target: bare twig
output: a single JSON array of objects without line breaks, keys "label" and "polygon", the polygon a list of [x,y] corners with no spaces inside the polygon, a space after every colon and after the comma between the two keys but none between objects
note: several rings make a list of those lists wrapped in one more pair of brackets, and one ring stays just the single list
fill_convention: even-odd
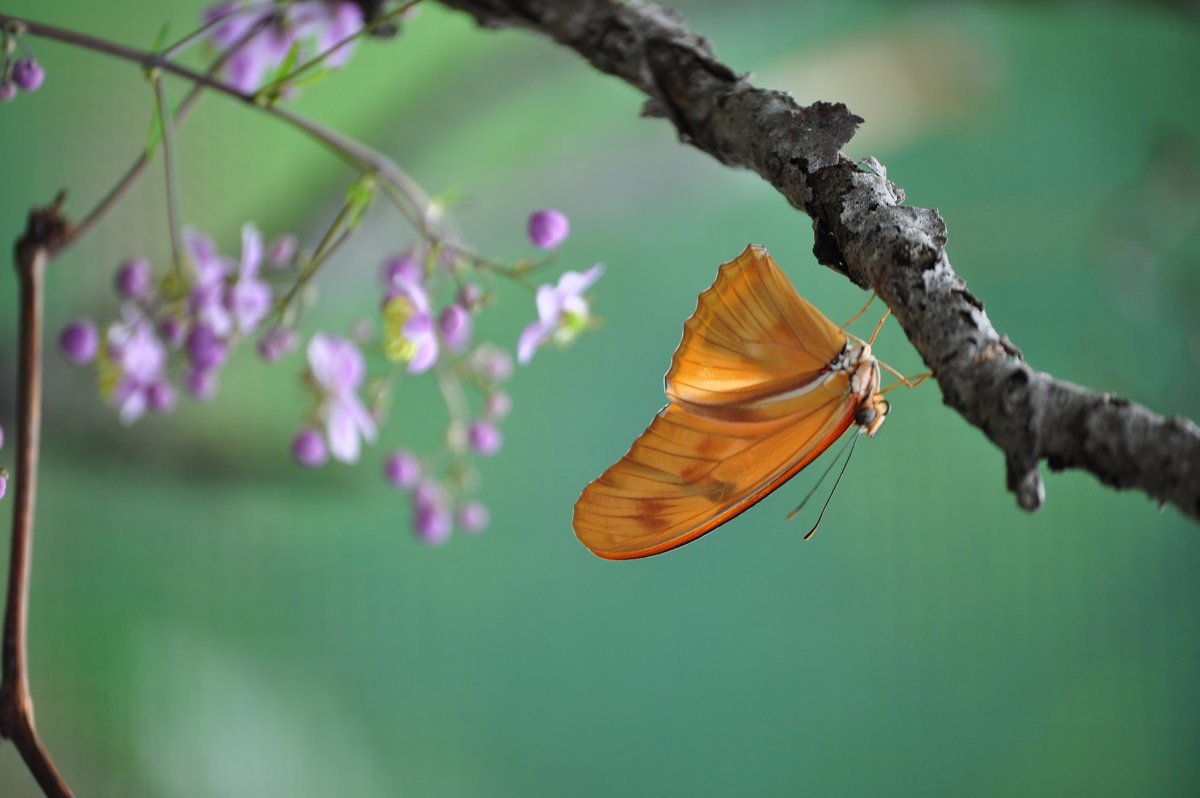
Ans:
[{"label": "bare twig", "polygon": [[598,69],[618,77],[648,95],[644,113],[670,119],[682,139],[727,165],[753,169],[813,220],[816,258],[862,287],[875,290],[892,311],[941,386],[944,402],[985,433],[1006,455],[1007,485],[1023,508],[1033,512],[1044,502],[1044,486],[1037,464],[1045,459],[1053,470],[1080,468],[1115,488],[1136,488],[1200,521],[1200,430],[1187,418],[1166,419],[1134,403],[1073,385],[1029,368],[1018,349],[994,329],[979,301],[952,268],[945,251],[946,227],[937,211],[903,206],[904,192],[885,178],[886,170],[863,171],[839,152],[863,121],[841,104],[818,102],[804,108],[785,93],[758,88],[715,58],[706,40],[689,31],[673,11],[651,4],[613,0],[441,0],[445,5],[468,12],[486,28],[517,27],[539,32],[576,51]]},{"label": "bare twig", "polygon": [[67,796],[71,794],[37,735],[28,680],[26,636],[27,607],[38,460],[40,446],[43,277],[51,257],[69,236],[70,226],[60,217],[62,194],[51,206],[31,212],[25,234],[16,244],[14,256],[20,284],[20,315],[18,376],[17,463],[8,579],[0,669],[0,739],[11,739],[46,796]]}]

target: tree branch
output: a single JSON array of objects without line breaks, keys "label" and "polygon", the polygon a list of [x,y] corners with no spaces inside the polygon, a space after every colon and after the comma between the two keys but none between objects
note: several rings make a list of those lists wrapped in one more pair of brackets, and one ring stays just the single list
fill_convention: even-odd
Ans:
[{"label": "tree branch", "polygon": [[71,793],[39,739],[34,722],[33,704],[28,681],[27,638],[28,596],[41,422],[41,366],[43,287],[45,271],[53,254],[70,238],[70,226],[59,214],[64,198],[61,194],[51,206],[31,211],[26,231],[16,244],[14,256],[20,284],[20,306],[17,441],[18,461],[16,471],[9,569],[0,660],[0,740],[11,739],[46,796],[70,796]]},{"label": "tree branch", "polygon": [[649,96],[643,113],[670,119],[682,139],[727,165],[754,170],[813,220],[816,258],[883,298],[941,386],[944,402],[981,430],[1005,453],[1008,485],[1022,508],[1034,512],[1044,501],[1044,485],[1037,466],[1044,458],[1052,469],[1082,468],[1114,488],[1136,488],[1200,521],[1200,430],[1187,418],[1166,419],[1135,403],[1066,383],[1029,367],[1016,347],[994,329],[980,302],[953,270],[945,251],[946,226],[936,210],[903,206],[904,193],[877,163],[866,172],[839,153],[863,121],[840,103],[797,104],[787,93],[759,89],[714,58],[706,40],[687,30],[677,13],[657,5],[613,0],[441,0],[445,5],[467,12],[488,28],[518,27],[541,33],[578,52],[599,70],[617,76]]}]

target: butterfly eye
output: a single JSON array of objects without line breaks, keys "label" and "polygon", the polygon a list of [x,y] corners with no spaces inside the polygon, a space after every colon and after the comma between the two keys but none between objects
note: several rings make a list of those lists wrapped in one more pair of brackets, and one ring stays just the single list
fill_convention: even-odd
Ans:
[{"label": "butterfly eye", "polygon": [[[879,414],[874,405],[862,405],[856,412],[854,418],[856,424],[861,427],[869,427],[873,425]],[[886,410],[883,410],[884,414],[886,414]]]}]

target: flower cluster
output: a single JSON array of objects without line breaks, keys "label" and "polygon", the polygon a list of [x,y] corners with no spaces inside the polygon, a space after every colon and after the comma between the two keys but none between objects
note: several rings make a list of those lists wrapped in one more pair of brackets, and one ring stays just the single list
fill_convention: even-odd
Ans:
[{"label": "flower cluster", "polygon": [[[237,260],[220,255],[211,239],[197,230],[184,230],[187,260],[157,281],[148,260],[139,257],[125,261],[116,272],[115,289],[122,302],[121,318],[107,326],[102,337],[93,321],[81,318],[65,326],[58,339],[62,353],[76,365],[97,361],[101,395],[115,407],[122,422],[130,425],[148,411],[168,413],[176,406],[176,389],[166,373],[173,358],[183,366],[182,384],[189,395],[199,400],[209,400],[216,392],[218,375],[238,341],[255,333],[271,311],[274,300],[270,286],[259,275],[264,262],[275,268],[288,268],[295,250],[294,239],[288,236],[273,244],[265,260],[261,233],[250,223],[242,230],[242,253]],[[260,337],[259,350],[265,360],[274,361],[295,345],[294,331],[272,326]]]},{"label": "flower cluster", "polygon": [[[24,40],[6,30],[3,32],[2,49],[0,56],[0,102],[7,102],[15,99],[19,91],[30,93],[38,90],[44,82],[45,76],[44,68],[29,54]],[[25,52],[24,56],[14,57],[18,42]]]},{"label": "flower cluster", "polygon": [[[509,352],[474,338],[475,316],[496,299],[478,278],[484,271],[458,249],[445,242],[418,245],[385,259],[381,269],[383,287],[378,325],[363,321],[354,326],[360,330],[378,329],[377,337],[366,334],[355,337],[391,364],[392,373],[365,386],[375,412],[368,411],[359,396],[365,380],[364,356],[352,340],[319,332],[309,345],[306,381],[313,395],[312,411],[292,442],[292,457],[303,467],[319,467],[331,459],[356,462],[362,442],[375,441],[391,386],[403,378],[432,374],[445,397],[449,418],[441,449],[423,457],[405,448],[392,449],[382,464],[385,481],[410,497],[412,531],[420,541],[434,546],[444,543],[456,528],[467,533],[479,532],[489,523],[487,508],[473,497],[478,483],[475,460],[496,456],[504,444],[501,426],[513,403],[502,385],[513,376],[514,362]],[[551,341],[565,346],[589,325],[589,307],[584,294],[602,274],[599,264],[583,273],[568,271],[555,283],[537,288],[537,319],[522,332],[517,349],[519,362],[527,363],[539,347]],[[534,212],[528,223],[529,242],[539,249],[556,250],[570,231],[567,217],[556,210]],[[523,261],[510,271],[515,276],[549,264]]]},{"label": "flower cluster", "polygon": [[[410,498],[412,532],[430,546],[444,543],[455,529],[471,534],[487,526],[488,509],[475,498],[478,488],[477,462],[498,455],[503,445],[502,424],[513,404],[504,387],[515,371],[510,352],[475,337],[476,316],[496,300],[489,278],[496,273],[518,278],[551,264],[553,255],[539,263],[525,258],[512,267],[481,259],[445,239],[430,239],[384,260],[377,321],[361,320],[350,337],[317,331],[307,342],[304,375],[312,404],[291,442],[291,457],[302,467],[318,468],[333,460],[349,464],[359,461],[364,446],[376,443],[393,390],[407,379],[432,376],[444,397],[449,416],[441,448],[424,456],[403,448],[392,449],[382,464],[385,480]],[[291,301],[324,258],[320,253],[299,257],[294,237],[284,236],[267,247],[255,225],[243,226],[240,257],[223,256],[209,237],[194,229],[183,230],[184,260],[158,278],[145,258],[133,258],[120,265],[113,284],[122,302],[120,318],[101,331],[88,319],[75,320],[63,329],[58,342],[65,357],[78,364],[97,361],[102,395],[115,407],[122,423],[130,424],[149,411],[167,413],[176,405],[176,383],[196,399],[210,399],[231,350],[243,339],[256,335],[259,357],[271,364],[298,346]],[[584,272],[566,271],[557,282],[536,288],[537,319],[520,334],[516,359],[526,364],[546,342],[568,343],[589,325],[590,309],[584,295],[602,274],[599,264]],[[538,249],[557,249],[570,229],[565,216],[557,211],[539,211],[529,219],[528,240]],[[263,269],[284,270],[289,290],[276,297]],[[368,376],[368,362],[386,365],[382,374]],[[166,375],[175,366],[175,380]]]},{"label": "flower cluster", "polygon": [[296,64],[324,54],[322,63],[325,68],[342,67],[353,52],[355,41],[351,38],[364,27],[362,8],[357,3],[320,0],[301,0],[285,3],[243,2],[232,0],[207,7],[202,14],[203,21],[212,26],[209,40],[222,52],[233,50],[224,68],[224,76],[233,87],[245,93],[254,92],[271,80],[285,63]]}]

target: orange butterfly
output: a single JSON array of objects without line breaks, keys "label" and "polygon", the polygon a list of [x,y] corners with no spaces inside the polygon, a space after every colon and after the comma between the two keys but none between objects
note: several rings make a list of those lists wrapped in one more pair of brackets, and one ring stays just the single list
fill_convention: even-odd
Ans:
[{"label": "orange butterfly", "polygon": [[872,436],[883,423],[890,408],[880,391],[880,363],[872,356],[870,343],[847,334],[797,294],[774,260],[761,247],[750,245],[738,258],[721,266],[715,283],[701,294],[664,381],[668,402],[625,456],[587,486],[575,505],[573,524],[578,539],[595,554],[606,559],[629,559],[654,555],[693,541],[754,505],[816,459],[854,423]]}]

